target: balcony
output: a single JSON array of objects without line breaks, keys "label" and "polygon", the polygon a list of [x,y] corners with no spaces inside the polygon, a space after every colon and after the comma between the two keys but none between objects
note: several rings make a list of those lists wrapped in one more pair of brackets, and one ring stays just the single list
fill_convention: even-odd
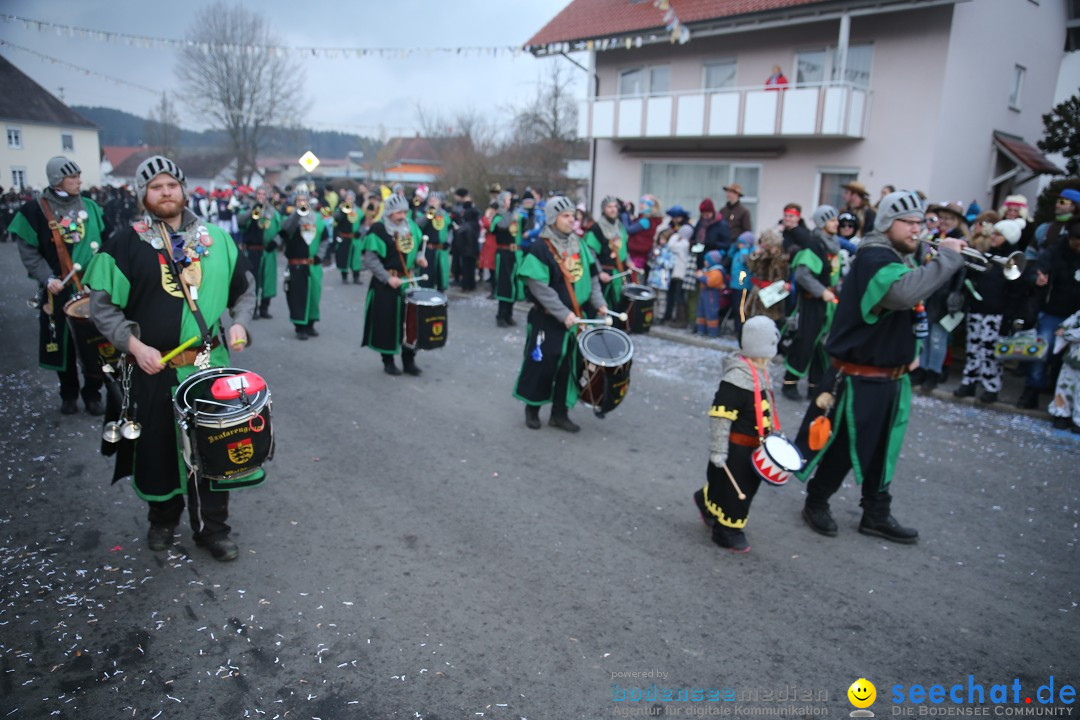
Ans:
[{"label": "balcony", "polygon": [[673,138],[761,138],[768,137],[861,139],[865,136],[871,93],[867,89],[847,84],[829,83],[800,87],[789,86],[786,90],[767,89],[763,86],[707,91],[697,91],[640,96],[614,96],[595,98],[582,104],[579,114],[579,137],[606,139]]}]

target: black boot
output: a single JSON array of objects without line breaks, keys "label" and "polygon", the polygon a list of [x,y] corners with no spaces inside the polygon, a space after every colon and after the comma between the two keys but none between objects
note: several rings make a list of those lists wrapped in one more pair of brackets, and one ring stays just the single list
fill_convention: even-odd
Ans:
[{"label": "black boot", "polygon": [[903,527],[891,514],[891,495],[883,492],[874,498],[862,498],[860,503],[864,510],[862,519],[858,528],[859,533],[874,536],[905,544],[915,544],[919,538],[917,529]]},{"label": "black boot", "polygon": [[307,324],[307,333],[309,337],[318,337],[319,333],[316,330],[314,321]]},{"label": "black boot", "polygon": [[720,546],[735,552],[744,553],[750,551],[750,546],[743,530],[727,527],[718,523],[712,527],[712,538],[713,542]]},{"label": "black boot", "polygon": [[832,516],[827,503],[812,503],[807,501],[802,512],[802,516],[805,521],[815,532],[830,537],[835,537],[838,533],[838,527]]},{"label": "black boot", "polygon": [[362,284],[361,279],[361,275],[359,271],[355,271],[354,273],[353,271],[353,282],[358,285]]},{"label": "black boot", "polygon": [[579,426],[568,418],[568,408],[564,405],[553,405],[548,425],[572,433],[576,433],[580,430]]},{"label": "black boot", "polygon": [[259,313],[260,317],[264,319],[273,319],[269,312],[270,299],[264,299],[260,302]]},{"label": "black boot", "polygon": [[1039,392],[1037,389],[1031,387],[1025,386],[1020,397],[1016,403],[1016,407],[1020,409],[1033,409],[1038,406]]},{"label": "black boot", "polygon": [[704,488],[697,490],[693,495],[693,499],[703,522],[708,527],[712,527],[714,524],[714,519],[707,509],[704,496]]},{"label": "black boot", "polygon": [[296,325],[295,327],[296,339],[305,341],[309,339],[307,327],[302,325]]},{"label": "black boot", "polygon": [[954,397],[961,398],[965,398],[974,397],[976,392],[976,387],[974,383],[969,384],[965,383],[961,383],[953,392]]},{"label": "black boot", "polygon": [[348,272],[341,272],[341,276],[342,282],[343,284],[347,284],[349,279],[348,276]]},{"label": "black boot", "polygon": [[402,356],[404,372],[412,376],[419,376],[422,371],[415,363],[415,353],[403,350]]},{"label": "black boot", "polygon": [[927,370],[925,374],[925,378],[921,386],[921,391],[925,393],[932,393],[938,386],[942,376],[938,373],[933,371]]},{"label": "black boot", "polygon": [[173,544],[175,527],[166,525],[151,525],[148,535],[148,546],[151,551],[161,551],[166,549]]},{"label": "black boot", "polygon": [[782,395],[789,400],[798,401],[803,399],[798,388],[798,378],[793,377],[784,377],[782,389]]},{"label": "black boot", "polygon": [[396,366],[393,355],[383,355],[384,372],[393,376],[400,376],[403,372]]},{"label": "black boot", "polygon": [[526,426],[530,429],[541,429],[541,424],[539,406],[525,405]]}]

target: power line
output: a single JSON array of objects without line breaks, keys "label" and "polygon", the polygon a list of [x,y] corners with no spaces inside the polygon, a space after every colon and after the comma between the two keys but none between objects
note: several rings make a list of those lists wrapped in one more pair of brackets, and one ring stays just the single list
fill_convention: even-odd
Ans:
[{"label": "power line", "polygon": [[35,50],[28,48],[0,39],[0,46],[5,46],[34,55],[43,60],[68,67],[89,76],[94,76],[105,79],[114,83],[131,87],[160,96],[161,91],[150,88],[125,80],[91,70],[51,56],[46,55]]}]

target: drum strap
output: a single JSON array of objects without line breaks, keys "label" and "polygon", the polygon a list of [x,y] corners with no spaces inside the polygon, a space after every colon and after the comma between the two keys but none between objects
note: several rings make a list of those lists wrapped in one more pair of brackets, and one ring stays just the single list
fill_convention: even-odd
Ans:
[{"label": "drum strap", "polygon": [[[764,424],[763,397],[758,373],[756,368],[746,357],[741,358],[748,364],[752,375],[754,387],[754,399],[757,431],[763,439],[766,435]],[[771,387],[767,391],[769,397],[770,411],[773,428],[774,432],[780,432],[780,427],[779,418],[775,408],[775,403]]]},{"label": "drum strap", "polygon": [[[44,197],[39,198],[40,206],[48,223],[61,267],[62,276],[66,276],[72,271],[73,265],[70,255],[64,242],[60,236],[59,226],[55,220],[54,215],[48,203]],[[74,284],[77,292],[82,292],[82,284],[77,272],[72,278]]]},{"label": "drum strap", "polygon": [[[579,318],[583,317],[581,309],[576,297],[571,279],[567,270],[560,256],[549,239],[544,238],[546,244],[560,269],[570,298],[575,315]],[[580,330],[580,325],[576,327]]]},{"label": "drum strap", "polygon": [[398,255],[401,265],[402,269],[402,273],[406,278],[410,279],[412,278],[412,274],[406,263],[406,259],[402,253],[400,249],[395,242],[395,249]]}]

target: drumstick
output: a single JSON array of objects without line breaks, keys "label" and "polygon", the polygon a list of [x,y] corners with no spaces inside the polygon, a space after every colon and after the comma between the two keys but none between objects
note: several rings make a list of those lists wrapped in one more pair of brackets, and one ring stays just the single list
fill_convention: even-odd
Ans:
[{"label": "drumstick", "polygon": [[628,315],[623,312],[613,312],[609,310],[607,314],[610,317],[616,318],[623,322],[628,322]]},{"label": "drumstick", "polygon": [[407,278],[402,278],[402,284],[415,283],[427,280],[430,277],[426,274],[415,277]]},{"label": "drumstick", "polygon": [[636,272],[636,268],[631,268],[619,273],[614,274],[610,276],[612,280],[631,274]]},{"label": "drumstick", "polygon": [[192,338],[165,354],[160,361],[161,365],[165,365],[172,359],[199,341],[199,336],[193,336]]},{"label": "drumstick", "polygon": [[738,498],[745,501],[746,497],[741,489],[727,465],[726,466],[726,462],[722,467],[725,472],[729,478],[733,486],[737,493]]},{"label": "drumstick", "polygon": [[576,323],[582,325],[599,325],[610,326],[613,324],[610,316],[608,317],[594,319],[580,318],[577,319]]},{"label": "drumstick", "polygon": [[66,285],[82,268],[81,264],[77,263],[74,263],[71,270],[61,281],[62,286],[66,286]]}]

